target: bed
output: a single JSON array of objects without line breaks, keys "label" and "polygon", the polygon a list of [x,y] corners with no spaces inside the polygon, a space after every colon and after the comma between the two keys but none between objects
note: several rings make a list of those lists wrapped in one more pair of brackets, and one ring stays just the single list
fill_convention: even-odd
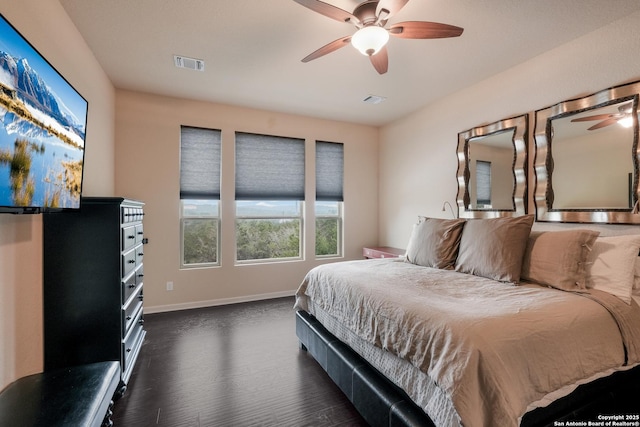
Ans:
[{"label": "bed", "polygon": [[584,229],[548,232],[531,232],[532,216],[464,221],[423,218],[414,227],[405,257],[398,259],[358,260],[321,265],[309,271],[296,293],[297,331],[302,347],[308,349],[371,425],[499,426],[560,425],[561,421],[611,421],[610,416],[622,416],[622,421],[638,425],[640,378],[640,314],[637,278],[640,235],[601,237],[597,231]]}]

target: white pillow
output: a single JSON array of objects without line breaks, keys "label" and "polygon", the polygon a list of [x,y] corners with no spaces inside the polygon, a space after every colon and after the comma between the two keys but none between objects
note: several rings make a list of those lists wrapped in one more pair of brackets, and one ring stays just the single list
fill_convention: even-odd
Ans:
[{"label": "white pillow", "polygon": [[621,236],[598,237],[590,254],[587,266],[587,288],[593,288],[610,293],[618,297],[628,304],[631,304],[631,296],[633,291],[636,267],[636,262],[640,248],[640,235],[625,235]]}]

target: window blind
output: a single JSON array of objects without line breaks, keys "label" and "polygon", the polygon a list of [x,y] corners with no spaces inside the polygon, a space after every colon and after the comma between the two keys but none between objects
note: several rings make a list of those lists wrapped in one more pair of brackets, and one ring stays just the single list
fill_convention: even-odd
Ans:
[{"label": "window blind", "polygon": [[491,162],[478,160],[476,163],[476,196],[478,204],[487,205],[491,205]]},{"label": "window blind", "polygon": [[304,200],[305,174],[305,141],[300,139],[236,132],[235,200]]},{"label": "window blind", "polygon": [[181,126],[180,153],[180,199],[220,199],[221,143],[221,131],[194,127]]},{"label": "window blind", "polygon": [[334,143],[330,142],[316,141],[316,200],[323,201],[343,201],[344,150],[342,143]]}]

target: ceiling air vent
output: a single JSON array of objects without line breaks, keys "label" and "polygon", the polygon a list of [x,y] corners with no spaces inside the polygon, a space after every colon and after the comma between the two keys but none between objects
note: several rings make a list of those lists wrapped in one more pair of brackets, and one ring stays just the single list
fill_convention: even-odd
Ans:
[{"label": "ceiling air vent", "polygon": [[205,65],[204,60],[196,59],[178,55],[174,55],[174,62],[176,67],[180,68],[184,68],[196,71],[204,71]]},{"label": "ceiling air vent", "polygon": [[367,97],[363,99],[363,102],[370,104],[378,104],[386,100],[386,98],[381,96],[373,95],[368,95]]}]

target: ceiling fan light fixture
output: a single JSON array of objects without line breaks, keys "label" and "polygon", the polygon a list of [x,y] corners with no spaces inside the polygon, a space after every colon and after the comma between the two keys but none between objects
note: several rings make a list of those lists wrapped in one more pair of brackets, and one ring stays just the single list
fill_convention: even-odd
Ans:
[{"label": "ceiling fan light fixture", "polygon": [[351,37],[351,42],[353,46],[365,56],[371,56],[376,54],[385,46],[389,39],[389,34],[387,30],[377,25],[370,25],[372,26],[367,26],[360,29]]},{"label": "ceiling fan light fixture", "polygon": [[631,128],[629,127],[633,126],[633,118],[630,114],[626,116],[617,121],[622,126],[626,128]]}]

